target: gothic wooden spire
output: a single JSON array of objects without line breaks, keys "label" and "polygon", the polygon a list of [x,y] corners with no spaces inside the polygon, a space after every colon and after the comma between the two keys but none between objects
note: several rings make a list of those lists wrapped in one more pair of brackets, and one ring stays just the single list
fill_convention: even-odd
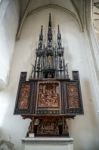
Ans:
[{"label": "gothic wooden spire", "polygon": [[41,26],[41,32],[39,36],[39,41],[43,41],[43,26]]},{"label": "gothic wooden spire", "polygon": [[58,24],[58,29],[57,38],[57,42],[59,50],[61,48],[62,48],[61,35],[59,25]]},{"label": "gothic wooden spire", "polygon": [[51,29],[52,25],[51,16],[51,12],[49,15],[49,26]]},{"label": "gothic wooden spire", "polygon": [[41,32],[39,36],[39,40],[38,49],[42,49],[43,43],[43,26],[41,26]]},{"label": "gothic wooden spire", "polygon": [[61,40],[61,35],[59,25],[58,26],[58,30],[57,39],[60,40]]},{"label": "gothic wooden spire", "polygon": [[51,18],[51,14],[50,12],[49,17],[48,30],[48,42],[51,42],[52,40],[52,23]]}]

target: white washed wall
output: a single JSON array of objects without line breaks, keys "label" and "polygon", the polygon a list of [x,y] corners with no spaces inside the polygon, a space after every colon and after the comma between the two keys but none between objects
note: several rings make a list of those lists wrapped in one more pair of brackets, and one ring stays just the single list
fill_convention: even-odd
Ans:
[{"label": "white washed wall", "polygon": [[80,76],[81,85],[84,108],[85,115],[81,116],[77,116],[74,120],[69,120],[68,122],[70,130],[70,133],[71,137],[74,137],[74,144],[75,150],[98,150],[99,148],[99,120],[96,114],[94,100],[93,88],[91,82],[90,73],[91,75],[90,67],[88,59],[88,53],[89,49],[87,45],[88,44],[84,33],[80,32],[79,27],[77,23],[73,17],[60,10],[52,9],[54,8],[48,8],[50,9],[45,9],[32,15],[27,18],[24,25],[22,30],[22,34],[20,40],[16,42],[15,51],[12,66],[9,85],[5,90],[0,93],[0,118],[1,116],[0,123],[0,135],[2,139],[7,139],[11,141],[15,144],[16,150],[21,150],[21,138],[24,138],[26,134],[29,124],[30,120],[24,120],[20,117],[22,116],[17,116],[13,115],[14,108],[16,97],[19,79],[20,73],[22,71],[26,71],[30,72],[31,67],[31,63],[34,62],[35,58],[35,49],[37,45],[38,38],[40,31],[40,26],[44,24],[44,29],[48,30],[47,29],[48,19],[48,15],[51,11],[52,16],[53,26],[56,30],[57,24],[60,24],[60,29],[62,34],[63,44],[63,45],[65,49],[65,58],[67,63],[68,61],[70,69],[69,71],[74,70],[79,70]]},{"label": "white washed wall", "polygon": [[89,59],[91,70],[91,74],[93,81],[92,79],[93,85],[93,89],[95,94],[94,99],[96,103],[96,110],[98,114],[99,112],[99,46],[95,33],[93,25],[92,17],[93,9],[91,9],[92,7],[92,0],[87,0],[86,3],[86,14],[85,18],[86,20],[86,24],[87,32],[86,32],[88,35],[87,41],[88,41],[90,46],[90,50],[88,52]]},{"label": "white washed wall", "polygon": [[10,68],[12,58],[15,42],[15,37],[17,29],[18,23],[19,13],[17,12],[19,12],[18,8],[18,4],[17,0],[3,0],[0,5],[0,89],[1,89],[6,86],[8,81]]}]

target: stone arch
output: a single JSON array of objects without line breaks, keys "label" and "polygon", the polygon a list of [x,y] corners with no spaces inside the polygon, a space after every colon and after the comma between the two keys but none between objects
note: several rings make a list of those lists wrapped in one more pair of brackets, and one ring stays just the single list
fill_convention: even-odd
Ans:
[{"label": "stone arch", "polygon": [[33,9],[32,10],[28,12],[27,10],[29,9],[28,6],[29,8],[29,4],[28,2],[27,7],[26,12],[25,12],[21,21],[20,22],[16,37],[17,41],[20,37],[21,33],[24,22],[26,19],[28,17],[32,14],[38,12],[36,11],[40,11],[44,9],[51,8],[59,9],[63,11],[67,14],[71,15],[71,17],[73,17],[75,19],[79,26],[81,31],[83,31],[83,27],[82,23],[80,19],[75,13],[68,9],[64,7],[60,6],[56,4],[50,4],[41,6],[37,8]]}]

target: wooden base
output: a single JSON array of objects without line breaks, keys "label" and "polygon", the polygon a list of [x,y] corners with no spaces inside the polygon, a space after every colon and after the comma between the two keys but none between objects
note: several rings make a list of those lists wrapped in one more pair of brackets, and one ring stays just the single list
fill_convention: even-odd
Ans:
[{"label": "wooden base", "polygon": [[43,136],[43,137],[45,136],[52,137],[50,136],[55,137],[59,137],[57,136],[61,137],[66,136],[64,137],[69,137],[68,127],[67,125],[66,118],[62,117],[42,117],[40,118],[36,117],[35,119],[34,117],[30,123],[30,124],[27,134],[27,138],[29,135],[29,133],[34,133],[35,136]]}]

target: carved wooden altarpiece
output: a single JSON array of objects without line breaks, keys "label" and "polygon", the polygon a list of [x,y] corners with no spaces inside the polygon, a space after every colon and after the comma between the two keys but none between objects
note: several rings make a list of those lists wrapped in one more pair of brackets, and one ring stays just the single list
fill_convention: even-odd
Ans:
[{"label": "carved wooden altarpiece", "polygon": [[44,43],[43,36],[43,26],[41,26],[41,32],[39,36],[38,48],[36,50],[36,57],[35,64],[32,68],[31,74],[29,79],[30,80],[26,81],[27,72],[21,72],[18,90],[15,108],[14,114],[19,114],[23,116],[23,118],[30,118],[31,120],[29,128],[27,134],[28,137],[29,133],[34,133],[36,137],[37,136],[69,136],[68,128],[66,120],[69,118],[74,118],[76,115],[83,114],[83,109],[79,77],[79,72],[77,71],[72,71],[73,78],[71,80],[68,73],[68,67],[64,60],[64,49],[62,46],[61,35],[60,30],[58,24],[57,38],[56,45],[53,41],[53,34],[51,18],[51,13],[49,16],[49,20],[47,38],[47,43],[48,44]]}]

